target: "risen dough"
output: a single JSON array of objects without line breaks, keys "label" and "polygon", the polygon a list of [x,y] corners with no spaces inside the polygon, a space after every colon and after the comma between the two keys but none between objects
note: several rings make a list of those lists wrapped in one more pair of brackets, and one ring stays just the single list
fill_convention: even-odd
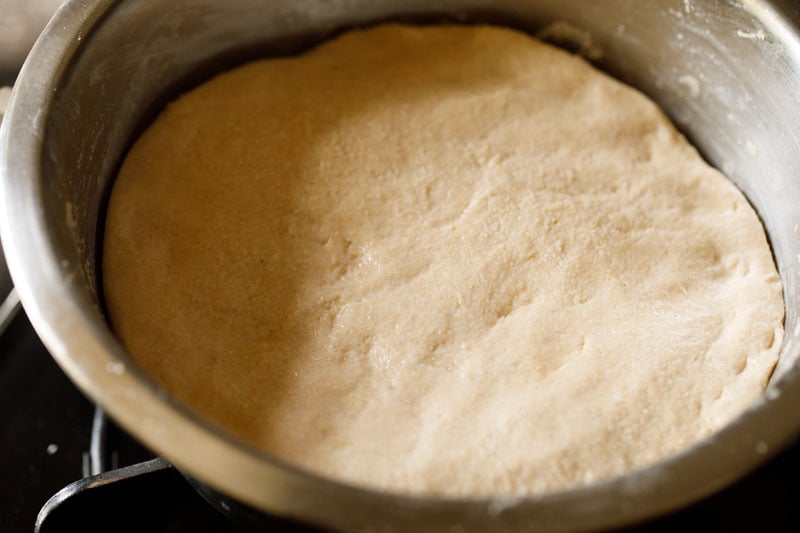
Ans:
[{"label": "risen dough", "polygon": [[717,429],[750,405],[762,391],[782,346],[782,289],[760,221],[740,191],[702,160],[651,101],[575,57],[516,32],[492,27],[408,27],[389,25],[343,35],[298,57],[258,61],[218,76],[173,102],[132,147],[112,192],[106,225],[103,271],[108,310],[116,332],[141,366],[177,398],[232,432],[283,459],[340,479],[400,491],[456,496],[559,490],[653,463]]}]

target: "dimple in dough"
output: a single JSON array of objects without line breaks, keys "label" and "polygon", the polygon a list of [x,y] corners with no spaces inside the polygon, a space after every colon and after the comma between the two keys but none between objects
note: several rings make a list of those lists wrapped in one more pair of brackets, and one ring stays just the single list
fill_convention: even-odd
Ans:
[{"label": "dimple in dough", "polygon": [[743,195],[718,172],[708,166],[651,101],[576,57],[514,31],[495,27],[386,25],[345,34],[300,56],[254,62],[218,76],[174,101],[136,142],[124,162],[110,197],[103,254],[104,290],[113,327],[138,364],[174,396],[237,436],[291,463],[348,482],[402,492],[456,497],[532,493],[565,489],[652,464],[720,428],[754,402],[770,376],[782,343],[783,291],[761,223]]}]

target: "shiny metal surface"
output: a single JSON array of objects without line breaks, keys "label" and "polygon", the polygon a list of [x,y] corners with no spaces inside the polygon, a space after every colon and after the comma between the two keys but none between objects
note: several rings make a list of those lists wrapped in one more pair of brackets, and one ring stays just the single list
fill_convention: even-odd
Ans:
[{"label": "shiny metal surface", "polygon": [[[453,0],[393,2],[388,0],[213,1],[209,0],[77,0],[66,3],[38,41],[17,82],[0,135],[0,184],[2,188],[2,236],[12,276],[27,313],[51,353],[72,379],[126,429],[191,476],[210,487],[207,498],[220,493],[220,508],[242,507],[274,513],[340,529],[422,530],[580,530],[618,526],[673,509],[729,484],[795,437],[800,427],[800,331],[797,284],[800,271],[800,47],[797,3],[754,0],[611,0],[592,2],[577,0]],[[652,467],[580,489],[535,497],[480,500],[439,500],[373,492],[311,475],[245,446],[177,404],[136,368],[106,325],[98,298],[97,260],[103,206],[114,172],[130,140],[168,99],[217,70],[253,57],[297,51],[340,29],[389,19],[488,21],[515,26],[534,33],[558,20],[561,30],[552,32],[585,51],[598,65],[654,97],[711,162],[726,172],[746,193],[766,225],[784,283],[787,304],[786,337],[778,369],[764,398],[726,429],[686,451]]]}]

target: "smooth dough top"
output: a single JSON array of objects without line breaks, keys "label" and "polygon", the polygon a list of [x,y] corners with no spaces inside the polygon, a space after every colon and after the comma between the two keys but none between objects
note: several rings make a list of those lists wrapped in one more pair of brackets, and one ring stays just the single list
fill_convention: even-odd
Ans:
[{"label": "smooth dough top", "polygon": [[651,101],[574,56],[515,31],[494,27],[386,25],[344,34],[300,56],[254,62],[218,76],[171,103],[128,153],[111,195],[104,240],[104,289],[112,325],[136,361],[174,396],[241,438],[294,464],[352,483],[411,493],[458,497],[529,493],[565,489],[654,463],[719,428],[752,404],[770,376],[783,340],[782,288],[761,223],[743,195],[718,172],[708,166]]}]

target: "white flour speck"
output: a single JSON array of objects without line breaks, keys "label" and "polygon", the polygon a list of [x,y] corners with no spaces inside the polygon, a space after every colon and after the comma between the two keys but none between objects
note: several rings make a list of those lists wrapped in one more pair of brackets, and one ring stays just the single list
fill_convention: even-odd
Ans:
[{"label": "white flour speck", "polygon": [[688,75],[683,75],[677,79],[679,84],[684,86],[688,89],[690,97],[695,98],[699,96],[701,91],[699,81],[694,76]]},{"label": "white flour speck", "polygon": [[120,361],[113,361],[106,364],[106,371],[112,374],[119,375],[123,374],[125,371],[125,364]]},{"label": "white flour speck", "polygon": [[76,220],[74,216],[74,210],[72,202],[67,201],[65,204],[65,212],[66,222],[68,227],[73,230],[76,228]]},{"label": "white flour speck", "polygon": [[745,32],[741,30],[737,30],[737,36],[744,39],[755,40],[765,40],[766,36],[763,30],[758,30],[754,32]]},{"label": "white flour speck", "polygon": [[780,396],[780,392],[774,387],[770,387],[765,390],[764,397],[765,395],[766,399],[771,401],[776,399]]},{"label": "white flour speck", "polygon": [[495,517],[500,515],[505,510],[516,506],[525,498],[521,496],[509,496],[505,497],[498,497],[493,499],[489,504],[487,510],[489,515]]}]

